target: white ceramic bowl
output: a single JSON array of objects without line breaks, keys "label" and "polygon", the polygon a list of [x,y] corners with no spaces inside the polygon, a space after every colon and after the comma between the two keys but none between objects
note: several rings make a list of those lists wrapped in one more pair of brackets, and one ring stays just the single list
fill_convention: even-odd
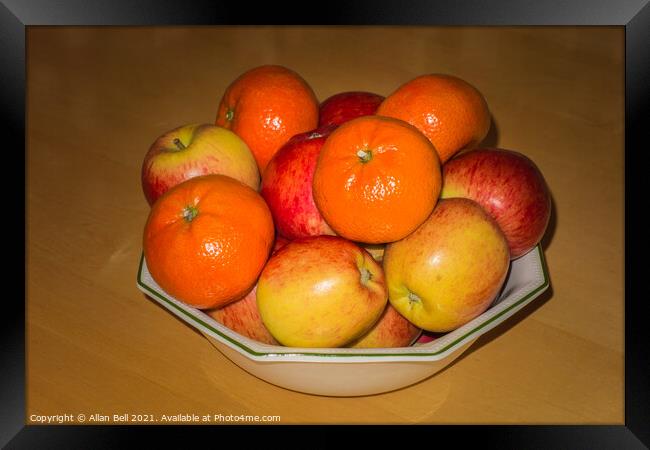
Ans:
[{"label": "white ceramic bowl", "polygon": [[325,349],[300,348],[266,345],[247,338],[225,327],[200,310],[188,306],[166,294],[152,278],[142,256],[137,278],[137,287],[188,324],[197,329],[220,351],[237,365],[260,379],[281,387],[305,393],[332,396],[361,396],[391,391],[408,386],[429,377],[442,369],[463,353],[477,338],[512,316],[547,289],[550,284],[541,247],[537,246],[527,254],[513,261],[504,287],[501,293],[488,310],[465,325],[431,342],[400,348],[356,349],[339,348]]}]

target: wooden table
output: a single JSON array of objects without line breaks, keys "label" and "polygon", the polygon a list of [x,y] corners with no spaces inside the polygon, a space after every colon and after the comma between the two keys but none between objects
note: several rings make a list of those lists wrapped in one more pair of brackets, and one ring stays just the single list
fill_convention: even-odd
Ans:
[{"label": "wooden table", "polygon": [[[538,28],[316,27],[162,27],[156,28],[30,27],[28,31],[27,204],[27,424],[32,414],[219,414],[280,415],[282,423],[521,423],[622,424],[624,420],[623,266],[624,31],[622,27]],[[447,72],[465,79],[479,88],[487,98],[496,126],[487,143],[524,152],[538,164],[552,190],[554,214],[544,242],[552,287],[509,321],[480,338],[460,359],[439,374],[416,385],[392,393],[360,398],[317,397],[284,390],[249,375],[220,354],[204,337],[136,290],[142,231],[149,209],[141,190],[140,171],[143,156],[156,136],[190,122],[212,122],[224,88],[248,67],[270,63],[283,64],[297,71],[311,84],[320,100],[340,91],[367,90],[386,95],[407,80],[427,72]]]}]

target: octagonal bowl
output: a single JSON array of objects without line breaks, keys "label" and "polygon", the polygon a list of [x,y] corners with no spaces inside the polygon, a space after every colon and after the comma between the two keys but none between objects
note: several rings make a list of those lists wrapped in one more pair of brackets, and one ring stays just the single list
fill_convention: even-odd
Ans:
[{"label": "octagonal bowl", "polygon": [[398,348],[355,349],[345,348],[298,348],[268,345],[252,340],[237,333],[217,322],[201,310],[188,306],[164,292],[150,275],[144,256],[142,256],[137,276],[137,285],[139,289],[190,326],[196,328],[224,355],[244,370],[257,377],[276,386],[309,394],[350,397],[376,394],[391,391],[409,386],[433,375],[451,363],[472,345],[478,337],[510,318],[545,291],[549,285],[549,279],[541,246],[537,246],[527,254],[511,262],[510,270],[502,291],[485,312],[463,326],[428,343]]}]

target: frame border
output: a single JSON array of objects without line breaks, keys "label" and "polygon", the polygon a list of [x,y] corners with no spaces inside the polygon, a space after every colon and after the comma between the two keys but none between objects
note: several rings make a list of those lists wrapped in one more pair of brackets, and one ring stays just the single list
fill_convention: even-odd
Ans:
[{"label": "frame border", "polygon": [[[647,278],[643,264],[637,263],[646,249],[650,249],[644,220],[632,220],[632,213],[648,204],[642,189],[648,185],[642,182],[643,165],[636,162],[642,152],[641,142],[647,145],[647,120],[650,116],[649,99],[650,93],[650,8],[647,0],[582,0],[570,2],[559,0],[505,0],[497,3],[478,0],[458,0],[454,2],[429,2],[425,0],[412,0],[407,7],[399,2],[361,0],[354,2],[330,1],[315,14],[309,7],[297,4],[284,9],[277,2],[264,4],[252,9],[247,4],[202,0],[144,0],[138,1],[68,0],[55,2],[44,0],[4,0],[0,5],[0,56],[2,63],[2,110],[7,138],[17,146],[25,146],[26,26],[91,25],[259,25],[268,23],[314,25],[426,25],[430,26],[485,25],[543,26],[548,25],[612,25],[625,27],[625,316],[625,424],[608,426],[524,426],[468,427],[468,431],[479,431],[482,444],[487,440],[501,448],[588,448],[643,448],[650,444],[650,360],[647,356],[648,328],[644,322],[645,296],[640,290],[640,282]],[[15,448],[43,447],[46,441],[48,448],[69,448],[75,443],[87,448],[113,447],[118,442],[131,443],[132,427],[50,426],[25,426],[25,304],[12,298],[10,317],[3,331],[1,351],[3,383],[0,392],[0,446]],[[436,433],[446,434],[456,442],[472,435],[455,427],[436,426]],[[22,253],[25,279],[27,264],[27,240]],[[27,196],[11,200],[27,208]],[[154,429],[157,437],[167,437],[159,427],[138,427]],[[4,180],[5,192],[15,192],[15,186]],[[199,434],[209,427],[193,427],[193,437]],[[26,237],[25,229],[17,229],[17,236]],[[28,293],[25,282],[22,287],[23,301]],[[22,161],[26,176],[26,151]],[[382,434],[373,428],[372,435]]]}]

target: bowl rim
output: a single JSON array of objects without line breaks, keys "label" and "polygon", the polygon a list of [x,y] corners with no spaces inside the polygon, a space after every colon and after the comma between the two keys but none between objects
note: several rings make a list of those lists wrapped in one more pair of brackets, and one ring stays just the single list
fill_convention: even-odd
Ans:
[{"label": "bowl rim", "polygon": [[[540,282],[533,287],[519,288],[525,293],[517,293],[522,297],[509,302],[501,302],[488,308],[485,312],[466,324],[431,342],[408,347],[367,349],[363,348],[297,348],[265,344],[253,340],[231,330],[218,322],[201,310],[182,303],[163,291],[147,284],[143,278],[147,276],[155,283],[146,266],[144,252],[142,252],[137,275],[137,287],[182,320],[200,331],[207,337],[212,338],[254,361],[293,362],[374,362],[409,361],[436,361],[445,358],[471,341],[476,339],[514,314],[546,290],[550,284],[548,271],[541,243],[526,254],[510,263],[536,252],[541,278]],[[446,337],[461,334],[441,348],[434,351],[430,349]],[[492,317],[486,318],[487,312],[492,312]]]}]

